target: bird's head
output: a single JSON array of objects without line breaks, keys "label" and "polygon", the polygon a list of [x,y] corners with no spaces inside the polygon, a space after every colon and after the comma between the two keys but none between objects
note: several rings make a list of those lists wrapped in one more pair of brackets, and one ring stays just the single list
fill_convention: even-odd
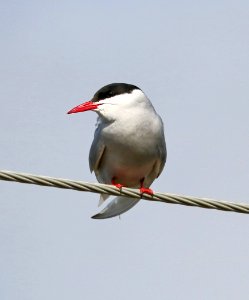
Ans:
[{"label": "bird's head", "polygon": [[137,86],[129,84],[123,83],[113,83],[103,87],[96,92],[91,100],[77,106],[70,110],[68,114],[76,113],[91,110],[96,112],[102,117],[108,119],[114,119],[122,112],[127,109],[134,109],[139,106],[146,104],[148,99],[142,91]]}]

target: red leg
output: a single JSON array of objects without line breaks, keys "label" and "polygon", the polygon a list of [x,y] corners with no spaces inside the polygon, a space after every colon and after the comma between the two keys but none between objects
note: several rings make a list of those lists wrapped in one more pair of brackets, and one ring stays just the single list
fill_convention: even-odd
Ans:
[{"label": "red leg", "polygon": [[143,185],[144,181],[144,177],[140,182],[141,186],[140,184],[140,192],[141,194],[145,193],[151,195],[155,194],[154,193],[153,190],[149,188],[145,188]]},{"label": "red leg", "polygon": [[115,183],[115,179],[117,178],[113,177],[111,182],[112,184],[113,185],[117,187],[117,188],[121,190],[124,185],[117,183]]}]

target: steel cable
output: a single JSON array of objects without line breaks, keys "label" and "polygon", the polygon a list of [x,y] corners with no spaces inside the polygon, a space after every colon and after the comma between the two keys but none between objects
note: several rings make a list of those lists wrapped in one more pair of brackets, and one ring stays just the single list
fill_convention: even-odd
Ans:
[{"label": "steel cable", "polygon": [[114,186],[105,184],[93,183],[89,183],[85,182],[66,179],[56,178],[45,176],[35,175],[17,172],[2,170],[0,170],[0,180],[8,181],[12,181],[21,183],[32,184],[51,187],[67,189],[71,189],[79,191],[108,194],[111,195],[119,195],[128,196],[134,198],[140,198],[145,200],[162,202],[172,204],[178,204],[182,205],[193,206],[210,209],[214,209],[249,214],[249,205],[247,204],[236,203],[224,201],[220,201],[211,199],[187,196],[165,193],[156,193],[156,191],[153,195],[145,194],[141,195],[139,190],[137,189],[126,188],[124,187],[120,190]]}]

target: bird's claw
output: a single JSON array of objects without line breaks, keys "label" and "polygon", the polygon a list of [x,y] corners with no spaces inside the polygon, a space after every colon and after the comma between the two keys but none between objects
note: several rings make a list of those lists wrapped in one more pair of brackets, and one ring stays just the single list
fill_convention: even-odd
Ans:
[{"label": "bird's claw", "polygon": [[119,189],[119,190],[123,189],[121,188],[124,187],[124,185],[119,183],[115,183],[115,177],[113,177],[111,182],[112,184],[113,185]]},{"label": "bird's claw", "polygon": [[124,185],[120,184],[112,184],[115,186],[119,189],[121,190],[123,186],[124,188]]},{"label": "bird's claw", "polygon": [[153,190],[149,188],[141,187],[140,190],[141,195],[142,194],[147,193],[145,194],[153,195],[154,194]]}]

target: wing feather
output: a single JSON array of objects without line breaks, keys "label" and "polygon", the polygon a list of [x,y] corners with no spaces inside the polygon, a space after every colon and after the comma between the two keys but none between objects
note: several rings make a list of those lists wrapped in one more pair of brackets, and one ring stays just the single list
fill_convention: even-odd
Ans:
[{"label": "wing feather", "polygon": [[159,177],[165,165],[167,156],[166,141],[165,143],[164,133],[162,133],[163,135],[163,139],[162,137],[161,142],[158,146],[159,158],[158,166],[158,170],[157,177]]},{"label": "wing feather", "polygon": [[101,127],[99,124],[95,131],[94,138],[94,139],[91,146],[89,154],[89,165],[91,173],[93,170],[96,174],[97,173],[103,157],[106,147],[101,136]]}]

